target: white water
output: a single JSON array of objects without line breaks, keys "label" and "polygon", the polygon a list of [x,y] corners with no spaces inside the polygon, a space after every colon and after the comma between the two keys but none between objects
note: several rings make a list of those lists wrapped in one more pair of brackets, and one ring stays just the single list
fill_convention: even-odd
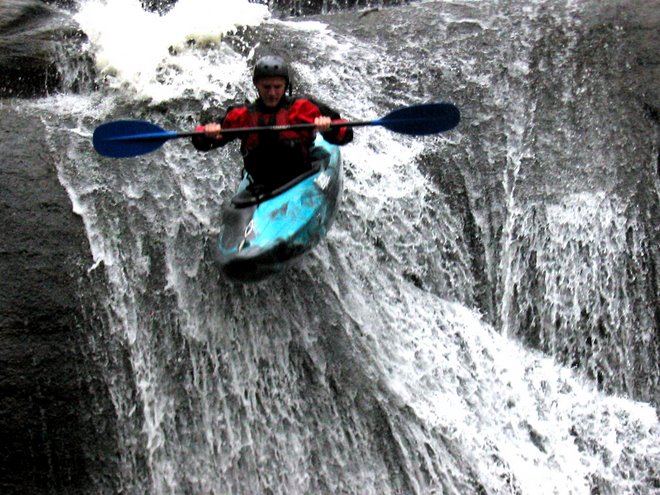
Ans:
[{"label": "white water", "polygon": [[[653,393],[651,381],[636,383],[635,369],[653,369],[654,363],[644,362],[651,356],[654,343],[654,308],[639,298],[637,287],[642,283],[645,260],[643,255],[630,256],[630,252],[645,253],[646,238],[642,221],[623,212],[621,199],[613,193],[568,194],[559,204],[531,204],[513,219],[512,263],[509,267],[511,289],[506,294],[503,305],[505,328],[539,342],[539,346],[554,355],[563,356],[566,361],[587,370],[591,376],[631,395],[636,387]],[[533,297],[521,297],[517,293],[533,293]]]},{"label": "white water", "polygon": [[[135,92],[138,96],[159,102],[183,96],[182,89],[193,90],[195,98],[204,92],[217,93],[227,84],[236,83],[245,73],[245,63],[222,43],[223,36],[241,26],[255,26],[270,16],[265,5],[251,3],[246,0],[181,0],[164,16],[144,11],[138,0],[91,0],[82,4],[75,18],[88,37],[98,67],[105,76],[109,86]],[[232,96],[221,93],[217,96]]]},{"label": "white water", "polygon": [[[595,484],[616,493],[652,493],[643,477],[652,477],[658,457],[658,422],[652,406],[598,393],[586,379],[494,331],[471,305],[474,281],[459,221],[414,163],[423,152],[443,154],[452,135],[426,140],[392,135],[379,128],[361,129],[343,154],[347,171],[345,202],[327,240],[281,278],[246,287],[230,285],[213,268],[206,245],[217,231],[221,205],[235,187],[239,164],[235,153],[227,149],[201,156],[186,142],[172,142],[150,155],[116,162],[94,155],[88,141],[94,127],[114,115],[113,94],[171,125],[192,125],[186,111],[162,117],[156,104],[180,99],[207,98],[203,106],[235,96],[232,90],[250,94],[249,62],[224,45],[185,47],[185,39],[220,41],[222,33],[236,25],[257,24],[267,17],[262,9],[246,2],[225,2],[221,26],[203,24],[183,1],[163,18],[137,12],[139,1],[86,2],[76,17],[93,42],[89,47],[106,76],[104,94],[53,98],[40,102],[41,110],[65,117],[52,131],[53,147],[67,143],[58,173],[86,227],[95,263],[90,272],[102,271],[108,285],[98,293],[98,318],[106,322],[91,339],[107,369],[107,380],[119,420],[122,487],[129,493],[466,493],[587,494]],[[397,62],[384,59],[380,49],[318,24],[266,20],[262,27],[305,46],[293,62],[299,83],[352,118],[373,118],[387,110],[379,101],[382,80]],[[569,201],[563,210],[549,208],[549,222],[574,241],[576,237],[560,218],[574,210]],[[437,282],[438,290],[423,291],[401,273],[407,271]],[[125,43],[139,29],[126,24],[128,18],[141,20],[140,35],[149,41]],[[521,133],[507,156],[522,152]]]}]

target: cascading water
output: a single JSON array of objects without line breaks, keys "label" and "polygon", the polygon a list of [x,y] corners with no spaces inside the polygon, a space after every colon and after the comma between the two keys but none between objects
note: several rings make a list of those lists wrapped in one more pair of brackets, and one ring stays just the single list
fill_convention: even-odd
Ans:
[{"label": "cascading water", "polygon": [[[513,142],[508,146],[505,185],[508,216],[504,225],[503,254],[500,265],[502,284],[500,315],[504,333],[518,335],[534,347],[549,351],[567,365],[584,369],[605,389],[658,403],[660,349],[658,341],[656,260],[658,247],[653,246],[654,228],[646,219],[657,214],[657,175],[653,175],[657,154],[651,125],[641,106],[630,106],[629,95],[616,89],[618,83],[631,90],[636,87],[627,70],[634,56],[629,49],[611,50],[610,45],[623,45],[621,27],[600,24],[591,17],[578,18],[562,6],[541,6],[532,18],[543,26],[521,65],[524,81],[513,94],[526,96],[513,105],[517,116]],[[639,187],[647,180],[650,187]]]},{"label": "cascading water", "polygon": [[[98,491],[134,493],[407,493],[651,493],[658,484],[658,422],[653,406],[603,394],[585,377],[493,330],[492,323],[597,378],[605,388],[657,401],[657,337],[647,270],[651,236],[599,179],[600,172],[570,134],[586,113],[558,131],[570,148],[559,157],[581,156],[577,171],[540,179],[548,166],[557,164],[551,124],[540,122],[551,95],[536,92],[534,74],[549,72],[543,39],[561,21],[561,30],[578,29],[568,21],[578,6],[536,2],[432,2],[367,13],[343,13],[314,20],[286,21],[270,19],[265,7],[245,2],[180,1],[163,17],[143,12],[137,0],[105,2],[83,1],[75,18],[91,41],[85,48],[97,62],[97,91],[36,99],[27,111],[38,112],[50,130],[49,143],[60,156],[58,175],[84,222],[94,260],[86,290],[95,332],[89,339],[93,357],[101,364],[117,417],[118,478],[99,481]],[[375,118],[398,106],[441,97],[460,104],[464,118],[461,129],[435,138],[408,138],[377,128],[359,129],[355,142],[342,150],[347,174],[344,202],[328,239],[284,275],[250,287],[225,282],[212,263],[211,247],[219,226],[221,207],[235,188],[241,161],[234,147],[199,155],[188,142],[171,142],[153,154],[120,161],[101,158],[91,149],[91,132],[100,122],[121,118],[145,118],[172,130],[190,129],[207,107],[253,97],[248,66],[256,54],[272,48],[292,59],[296,87],[332,104],[350,119]],[[577,187],[584,176],[594,185],[590,191]],[[638,150],[646,168],[652,149]],[[394,35],[381,30],[386,23],[396,27]],[[460,182],[464,195],[448,189]]]},{"label": "cascading water", "polygon": [[513,329],[533,346],[542,348],[574,367],[583,368],[606,389],[622,391],[631,396],[638,394],[657,403],[658,358],[652,302],[644,274],[647,270],[648,236],[642,222],[637,218],[628,219],[621,209],[622,200],[613,194],[607,196],[602,193],[567,195],[560,204],[532,205],[515,220],[512,248],[514,263],[511,267],[510,290],[503,306],[506,328]]}]

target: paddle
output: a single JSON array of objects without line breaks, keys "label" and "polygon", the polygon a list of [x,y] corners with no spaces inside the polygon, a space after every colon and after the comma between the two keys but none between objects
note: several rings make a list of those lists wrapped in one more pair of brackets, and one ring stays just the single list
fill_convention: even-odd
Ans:
[{"label": "paddle", "polygon": [[[201,131],[180,133],[165,131],[156,125],[145,121],[131,120],[121,120],[100,125],[93,133],[93,146],[100,155],[117,158],[136,156],[154,151],[170,139],[190,137],[205,134]],[[410,135],[428,135],[443,132],[453,128],[460,122],[460,113],[457,107],[449,103],[428,103],[399,108],[376,120],[332,123],[330,127],[382,126],[394,132]],[[309,129],[316,127],[311,123],[300,124],[227,129],[222,130],[222,135],[256,132]]]}]

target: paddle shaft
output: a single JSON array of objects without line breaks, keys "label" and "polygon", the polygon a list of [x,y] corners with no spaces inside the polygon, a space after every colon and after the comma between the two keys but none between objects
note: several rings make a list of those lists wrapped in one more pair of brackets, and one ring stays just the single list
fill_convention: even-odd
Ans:
[{"label": "paddle shaft", "polygon": [[[237,128],[221,129],[220,134],[224,135],[231,134],[239,134],[257,132],[274,132],[290,130],[303,130],[316,128],[316,125],[312,123],[305,123],[303,124],[279,125],[250,127],[246,128]],[[354,127],[376,125],[378,121],[355,121],[351,122],[335,122],[330,124],[329,128],[348,127]],[[182,138],[206,135],[204,131],[193,131],[191,132],[184,132],[172,133],[166,138]],[[147,134],[134,136],[130,136],[131,139],[163,139],[164,135],[161,133],[154,133],[153,135]]]}]

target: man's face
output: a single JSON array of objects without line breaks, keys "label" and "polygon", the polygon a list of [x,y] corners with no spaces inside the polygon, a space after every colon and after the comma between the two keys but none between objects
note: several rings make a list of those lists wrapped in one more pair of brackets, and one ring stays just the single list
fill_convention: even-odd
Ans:
[{"label": "man's face", "polygon": [[277,106],[284,95],[286,88],[286,80],[282,77],[265,77],[257,80],[255,84],[259,95],[267,107],[272,108]]}]

